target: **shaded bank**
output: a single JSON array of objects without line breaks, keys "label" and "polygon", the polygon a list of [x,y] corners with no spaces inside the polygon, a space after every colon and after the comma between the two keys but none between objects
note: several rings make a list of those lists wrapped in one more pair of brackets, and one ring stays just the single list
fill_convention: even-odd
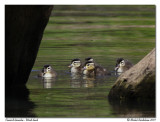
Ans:
[{"label": "shaded bank", "polygon": [[116,82],[111,89],[108,96],[110,100],[115,100],[113,99],[124,101],[133,101],[149,103],[155,102],[155,71],[156,67],[155,56],[155,48],[139,62],[137,64],[127,71],[120,75]]}]

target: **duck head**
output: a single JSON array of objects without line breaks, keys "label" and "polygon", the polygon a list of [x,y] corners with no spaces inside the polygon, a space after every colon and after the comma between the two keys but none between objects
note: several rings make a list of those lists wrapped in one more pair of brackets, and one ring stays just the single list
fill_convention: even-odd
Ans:
[{"label": "duck head", "polygon": [[73,67],[77,68],[81,66],[81,62],[80,59],[73,59],[71,62],[71,63],[68,67],[72,68]]}]

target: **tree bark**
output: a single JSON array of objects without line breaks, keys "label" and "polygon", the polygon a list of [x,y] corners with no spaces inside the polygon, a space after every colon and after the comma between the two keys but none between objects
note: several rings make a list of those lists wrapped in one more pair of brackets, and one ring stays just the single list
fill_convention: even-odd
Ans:
[{"label": "tree bark", "polygon": [[23,85],[24,86],[28,79],[30,73],[35,61],[39,47],[40,43],[41,42],[44,30],[48,22],[53,6],[41,5],[37,6],[33,5],[6,5],[5,8],[5,83],[6,93],[12,93],[12,92],[11,88],[15,86],[19,86]]},{"label": "tree bark", "polygon": [[155,101],[155,71],[156,67],[155,56],[155,47],[153,50],[140,61],[135,65],[131,68],[119,76],[119,77],[111,89],[108,96],[110,100],[114,100],[131,101],[135,100],[138,101],[144,101],[148,100],[148,102]]}]

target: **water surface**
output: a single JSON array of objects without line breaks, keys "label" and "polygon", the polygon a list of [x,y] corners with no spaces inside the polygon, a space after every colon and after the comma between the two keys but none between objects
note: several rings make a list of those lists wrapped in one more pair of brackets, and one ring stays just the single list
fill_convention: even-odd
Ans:
[{"label": "water surface", "polygon": [[[135,64],[139,61],[155,47],[155,6],[75,6],[55,6],[52,15],[44,32],[42,43],[41,43],[37,58],[27,83],[27,87],[30,92],[29,98],[35,105],[31,112],[35,114],[38,117],[155,117],[155,110],[154,105],[145,105],[114,103],[110,103],[107,97],[110,90],[117,78],[114,73],[110,76],[95,78],[85,78],[82,76],[78,78],[72,78],[68,66],[73,58],[80,58],[83,62],[85,58],[90,56],[94,58],[97,63],[112,72],[115,65],[115,61],[119,56],[129,60],[134,64]],[[38,72],[46,63],[52,65],[58,74],[58,78],[44,80],[36,76]]]}]

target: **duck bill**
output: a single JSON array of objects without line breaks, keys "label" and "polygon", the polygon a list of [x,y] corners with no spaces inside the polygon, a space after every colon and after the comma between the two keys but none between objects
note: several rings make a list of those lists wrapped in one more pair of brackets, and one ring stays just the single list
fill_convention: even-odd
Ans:
[{"label": "duck bill", "polygon": [[117,71],[119,67],[118,65],[116,68],[115,66],[115,71]]},{"label": "duck bill", "polygon": [[47,73],[47,71],[48,70],[44,69],[44,73]]},{"label": "duck bill", "polygon": [[86,70],[86,67],[83,67],[83,70]]},{"label": "duck bill", "polygon": [[72,66],[72,64],[67,67],[71,68]]}]

